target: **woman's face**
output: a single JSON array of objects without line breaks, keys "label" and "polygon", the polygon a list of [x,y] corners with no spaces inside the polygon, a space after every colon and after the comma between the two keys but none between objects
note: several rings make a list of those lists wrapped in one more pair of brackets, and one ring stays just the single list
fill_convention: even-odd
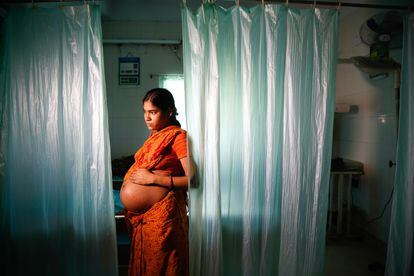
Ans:
[{"label": "woman's face", "polygon": [[153,131],[157,131],[162,129],[167,126],[170,122],[170,116],[169,112],[165,112],[160,109],[154,105],[149,101],[145,101],[143,106],[144,114],[144,119],[147,126],[149,130]]}]

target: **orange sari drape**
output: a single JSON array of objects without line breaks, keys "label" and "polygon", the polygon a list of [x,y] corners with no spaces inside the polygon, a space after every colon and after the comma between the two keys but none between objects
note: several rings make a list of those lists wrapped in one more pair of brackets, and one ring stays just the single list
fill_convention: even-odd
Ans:
[{"label": "orange sari drape", "polygon": [[[128,276],[149,275],[189,275],[188,232],[188,221],[186,213],[186,192],[182,190],[172,190],[163,199],[152,206],[149,210],[144,213],[136,213],[128,211],[125,217],[131,238],[131,242],[129,268]],[[169,150],[176,137],[185,131],[175,126],[169,126],[158,132],[151,134],[140,150],[135,155],[135,164],[130,168],[125,177],[126,180],[132,171],[137,168],[144,168],[149,170],[158,169],[157,166],[166,158],[171,158],[171,152]],[[170,171],[171,174],[176,175],[183,172]]]}]

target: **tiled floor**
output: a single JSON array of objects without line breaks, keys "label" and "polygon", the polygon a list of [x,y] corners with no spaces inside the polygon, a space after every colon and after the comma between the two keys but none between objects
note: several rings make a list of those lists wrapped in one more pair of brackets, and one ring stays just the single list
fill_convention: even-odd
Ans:
[{"label": "tiled floor", "polygon": [[[352,236],[344,236],[340,238],[333,236],[328,236],[326,241],[325,262],[325,270],[326,276],[374,276],[383,275],[382,269],[385,263],[386,249],[386,245],[382,242],[365,233],[361,232]],[[118,248],[119,260],[119,276],[127,275],[128,267],[128,258],[129,250],[125,240]]]},{"label": "tiled floor", "polygon": [[350,237],[345,236],[341,238],[330,236],[327,237],[325,257],[325,270],[326,276],[367,276],[384,275],[383,271],[386,257],[386,244],[374,238],[368,234],[361,232]]}]

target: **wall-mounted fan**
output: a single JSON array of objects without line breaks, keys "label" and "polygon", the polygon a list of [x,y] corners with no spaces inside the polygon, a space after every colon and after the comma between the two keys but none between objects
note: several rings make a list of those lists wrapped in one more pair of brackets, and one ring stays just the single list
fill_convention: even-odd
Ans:
[{"label": "wall-mounted fan", "polygon": [[389,49],[394,49],[402,47],[402,41],[403,27],[402,14],[397,11],[387,11],[389,12],[379,13],[373,16],[366,21],[361,25],[360,30],[360,37],[363,43],[370,46],[370,56],[374,58],[381,58],[388,57]]},{"label": "wall-mounted fan", "polygon": [[348,59],[340,59],[340,62],[345,63],[353,63],[362,71],[369,74],[370,78],[375,78],[387,76],[389,72],[392,72],[400,69],[400,64],[389,57],[389,50],[392,49],[402,48],[402,43],[403,27],[402,14],[397,11],[388,11],[388,12],[376,14],[367,20],[361,25],[359,33],[362,42],[370,47],[370,52],[369,56],[362,56],[352,57]]},{"label": "wall-mounted fan", "polygon": [[376,14],[370,18],[361,25],[359,34],[362,42],[370,47],[370,52],[369,56],[356,56],[349,58],[340,58],[339,63],[352,63],[363,72],[367,73],[371,79],[374,79],[386,77],[390,73],[394,73],[394,81],[395,97],[397,121],[398,122],[399,109],[400,87],[400,75],[401,65],[393,59],[389,57],[389,50],[403,47],[402,46],[403,28],[403,17],[401,13],[397,11],[388,11],[388,12]]}]

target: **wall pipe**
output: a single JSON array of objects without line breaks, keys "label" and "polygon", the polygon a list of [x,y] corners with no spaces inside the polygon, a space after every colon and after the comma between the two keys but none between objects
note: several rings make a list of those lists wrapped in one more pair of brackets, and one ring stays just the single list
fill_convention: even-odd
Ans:
[{"label": "wall pipe", "polygon": [[161,40],[145,39],[103,39],[103,44],[137,44],[144,45],[148,44],[157,45],[180,45],[183,43],[179,40],[165,40],[159,39]]},{"label": "wall pipe", "polygon": [[6,17],[6,13],[7,13],[1,6],[0,8],[0,16],[1,18],[5,18]]}]

